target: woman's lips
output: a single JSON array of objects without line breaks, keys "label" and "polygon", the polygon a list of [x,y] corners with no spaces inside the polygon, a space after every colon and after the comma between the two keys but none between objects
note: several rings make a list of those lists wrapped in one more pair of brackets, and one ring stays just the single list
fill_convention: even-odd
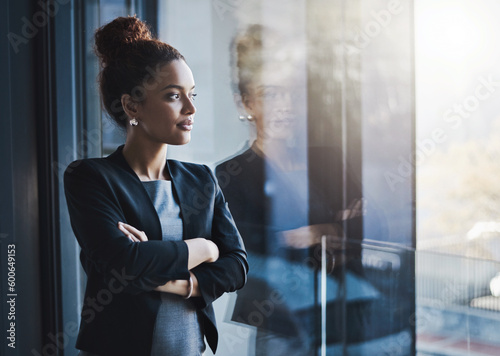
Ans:
[{"label": "woman's lips", "polygon": [[192,119],[188,119],[176,125],[180,128],[185,131],[190,131],[192,130],[194,121]]}]

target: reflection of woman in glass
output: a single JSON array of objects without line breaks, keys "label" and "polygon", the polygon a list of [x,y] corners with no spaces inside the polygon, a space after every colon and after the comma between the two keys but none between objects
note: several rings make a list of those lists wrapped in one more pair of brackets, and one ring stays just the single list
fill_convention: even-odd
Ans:
[{"label": "reflection of woman in glass", "polygon": [[[249,254],[250,272],[247,286],[239,292],[233,316],[233,320],[257,327],[256,355],[315,355],[320,331],[318,327],[319,319],[315,281],[321,254],[320,246],[321,236],[327,236],[329,277],[328,284],[330,291],[340,290],[338,279],[332,277],[348,274],[355,283],[362,277],[360,244],[342,245],[343,227],[349,224],[349,239],[362,239],[360,218],[363,212],[361,193],[357,184],[350,184],[353,190],[348,195],[356,197],[347,209],[342,209],[342,177],[339,153],[332,149],[307,147],[305,110],[307,86],[304,59],[297,43],[255,25],[234,40],[234,89],[240,96],[238,102],[243,119],[253,122],[256,129],[256,139],[247,150],[219,165],[216,173]],[[342,334],[341,315],[343,307],[336,292],[328,296],[328,343],[339,342],[342,338],[354,341],[362,336],[362,313],[359,308],[348,310],[350,321],[346,335]],[[320,176],[329,180],[316,188],[313,183],[316,168],[327,165]]]},{"label": "reflection of woman in glass", "polygon": [[65,172],[65,191],[73,230],[81,247],[81,261],[88,278],[77,345],[83,355],[118,356],[159,355],[201,355],[205,349],[204,337],[214,352],[217,345],[217,333],[212,302],[225,292],[233,291],[244,286],[247,267],[244,247],[213,173],[205,166],[166,159],[167,145],[182,145],[189,142],[195,112],[193,76],[183,57],[176,49],[152,37],[146,25],[134,17],[116,19],[95,32],[96,51],[101,60],[100,86],[103,104],[110,115],[127,133],[126,143],[106,158],[86,159],[73,162]]}]

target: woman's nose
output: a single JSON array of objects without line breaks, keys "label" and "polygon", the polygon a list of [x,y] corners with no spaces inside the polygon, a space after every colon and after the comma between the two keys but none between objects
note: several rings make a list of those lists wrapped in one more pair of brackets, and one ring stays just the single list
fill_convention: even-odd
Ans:
[{"label": "woman's nose", "polygon": [[189,97],[188,96],[184,102],[183,113],[189,115],[191,115],[195,113],[196,112],[196,108],[193,102],[193,99]]}]

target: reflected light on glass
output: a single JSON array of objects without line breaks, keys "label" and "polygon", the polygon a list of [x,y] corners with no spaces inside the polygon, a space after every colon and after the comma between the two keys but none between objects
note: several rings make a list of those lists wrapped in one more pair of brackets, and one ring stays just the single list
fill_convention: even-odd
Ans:
[{"label": "reflected light on glass", "polygon": [[483,16],[480,12],[485,10],[470,1],[424,1],[416,4],[416,46],[417,56],[421,56],[455,68],[473,64],[481,60],[490,52],[485,44],[489,35],[489,27],[486,20],[487,16]]}]

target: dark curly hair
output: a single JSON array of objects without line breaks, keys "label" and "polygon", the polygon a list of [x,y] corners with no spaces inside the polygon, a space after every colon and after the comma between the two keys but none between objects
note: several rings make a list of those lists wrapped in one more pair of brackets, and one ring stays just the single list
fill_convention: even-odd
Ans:
[{"label": "dark curly hair", "polygon": [[95,51],[100,60],[101,70],[98,79],[103,106],[114,121],[122,128],[126,127],[126,117],[121,102],[122,94],[129,94],[137,101],[144,100],[145,89],[152,86],[150,82],[158,79],[159,67],[175,60],[185,60],[183,56],[173,47],[155,38],[147,25],[135,16],[119,17],[95,31]]},{"label": "dark curly hair", "polygon": [[276,71],[291,70],[297,70],[297,64],[303,62],[305,54],[302,48],[297,44],[293,34],[289,34],[285,32],[279,31],[275,28],[264,26],[260,24],[252,24],[243,31],[239,32],[233,39],[230,46],[231,87],[234,93],[247,94],[248,89],[248,85],[259,78],[263,68],[267,66],[272,66]]}]

